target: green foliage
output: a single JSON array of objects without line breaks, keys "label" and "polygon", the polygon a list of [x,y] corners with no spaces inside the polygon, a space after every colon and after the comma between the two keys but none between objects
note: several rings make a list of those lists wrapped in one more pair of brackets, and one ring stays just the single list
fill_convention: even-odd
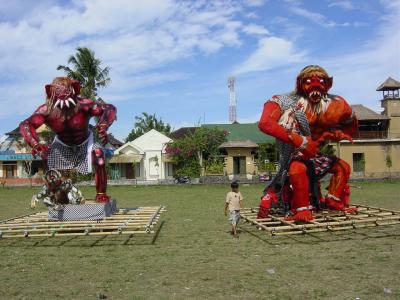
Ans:
[{"label": "green foliage", "polygon": [[81,95],[92,100],[96,100],[97,96],[97,89],[100,87],[104,87],[108,85],[111,80],[109,76],[110,67],[101,68],[101,60],[96,58],[95,57],[95,53],[91,49],[84,47],[78,47],[75,56],[71,55],[68,60],[68,64],[73,64],[73,70],[67,66],[59,65],[56,70],[63,70],[66,74],[69,77],[79,81],[81,84]]},{"label": "green foliage", "polygon": [[76,182],[91,181],[94,175],[93,173],[88,173],[90,174],[78,174],[76,175],[76,179],[72,180],[75,182],[76,180]]},{"label": "green foliage", "polygon": [[392,166],[392,162],[390,154],[387,154],[386,157],[386,166],[390,169]]},{"label": "green foliage", "polygon": [[222,158],[218,160],[216,160],[213,162],[212,162],[207,166],[206,171],[207,174],[223,174],[223,163],[222,159],[224,159]]},{"label": "green foliage", "polygon": [[325,155],[334,156],[335,154],[335,150],[333,146],[334,145],[332,145],[328,143],[324,143],[320,145],[320,152]]},{"label": "green foliage", "polygon": [[197,160],[194,155],[193,157],[184,161],[179,161],[178,166],[175,171],[175,175],[176,177],[187,176],[191,178],[199,177],[201,172],[201,168]]},{"label": "green foliage", "polygon": [[219,146],[226,141],[226,132],[217,128],[212,129],[208,128],[200,127],[193,132],[188,134],[182,139],[174,141],[167,145],[166,151],[172,156],[174,161],[176,164],[176,176],[185,175],[191,177],[196,177],[200,176],[202,166],[206,171],[222,173],[222,160],[220,155]]},{"label": "green foliage", "polygon": [[143,111],[141,116],[135,116],[135,120],[134,127],[125,140],[127,141],[125,142],[131,141],[144,134],[152,129],[154,129],[168,136],[171,132],[171,128],[170,124],[162,122],[162,118],[158,119],[155,114],[151,115]]},{"label": "green foliage", "polygon": [[258,158],[259,170],[262,171],[274,171],[275,169],[275,163],[277,160],[278,155],[277,152],[275,143],[267,142],[263,143],[259,144],[258,154]]},{"label": "green foliage", "polygon": [[50,144],[52,143],[56,134],[51,130],[45,130],[40,133],[41,138],[45,141],[45,143],[49,145]]}]

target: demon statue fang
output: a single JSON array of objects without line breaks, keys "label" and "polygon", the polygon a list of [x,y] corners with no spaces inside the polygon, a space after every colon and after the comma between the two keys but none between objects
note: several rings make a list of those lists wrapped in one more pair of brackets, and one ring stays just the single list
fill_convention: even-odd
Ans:
[{"label": "demon statue fang", "polygon": [[[52,83],[45,86],[45,90],[47,96],[45,104],[41,105],[31,116],[20,124],[20,131],[25,140],[32,148],[32,154],[41,156],[43,160],[47,161],[48,168],[59,170],[75,169],[79,174],[89,174],[92,170],[92,164],[95,169],[96,201],[101,202],[108,202],[110,198],[106,193],[107,183],[107,177],[105,165],[105,156],[101,146],[93,141],[93,134],[89,128],[89,122],[92,117],[97,117],[98,121],[96,127],[102,142],[103,146],[108,142],[107,137],[107,130],[116,118],[116,108],[112,105],[93,101],[80,97],[80,82],[66,77],[56,77]],[[38,141],[36,129],[44,124],[56,133],[53,143],[49,146]]]},{"label": "demon statue fang", "polygon": [[[313,219],[312,211],[324,208],[352,213],[355,211],[349,208],[349,197],[350,191],[348,183],[350,168],[346,162],[337,157],[325,155],[319,152],[320,143],[331,141],[352,140],[352,135],[358,130],[358,122],[350,106],[343,97],[327,93],[334,82],[324,69],[316,65],[312,65],[304,68],[297,77],[295,91],[287,94],[276,95],[266,102],[259,124],[259,129],[265,133],[276,138],[277,147],[280,154],[279,163],[279,171],[264,191],[264,195],[261,200],[258,218],[267,218],[270,207],[284,207],[287,214],[287,219],[297,221],[309,221]],[[325,198],[321,194],[319,180],[328,173],[332,175]]]}]

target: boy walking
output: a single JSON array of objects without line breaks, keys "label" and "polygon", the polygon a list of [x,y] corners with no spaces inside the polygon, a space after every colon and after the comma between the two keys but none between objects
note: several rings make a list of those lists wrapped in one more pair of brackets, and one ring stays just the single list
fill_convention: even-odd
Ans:
[{"label": "boy walking", "polygon": [[229,208],[229,220],[232,226],[231,234],[235,237],[238,237],[237,232],[237,226],[239,222],[240,218],[240,210],[242,206],[242,202],[243,198],[239,190],[239,186],[238,182],[235,181],[231,183],[231,191],[227,193],[226,197],[225,208],[225,216],[227,216],[227,211]]}]

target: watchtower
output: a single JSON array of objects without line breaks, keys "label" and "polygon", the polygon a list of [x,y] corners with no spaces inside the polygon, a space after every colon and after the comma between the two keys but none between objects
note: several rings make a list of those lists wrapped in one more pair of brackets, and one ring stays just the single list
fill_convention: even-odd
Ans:
[{"label": "watchtower", "polygon": [[380,85],[376,90],[378,91],[382,91],[383,95],[383,99],[381,101],[381,106],[384,110],[382,114],[390,118],[389,129],[389,138],[400,138],[400,92],[399,94],[400,86],[400,82],[390,77]]}]

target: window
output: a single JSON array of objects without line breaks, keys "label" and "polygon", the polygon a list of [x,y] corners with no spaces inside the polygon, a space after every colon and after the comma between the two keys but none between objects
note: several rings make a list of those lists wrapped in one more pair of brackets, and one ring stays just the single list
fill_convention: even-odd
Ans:
[{"label": "window", "polygon": [[174,174],[173,173],[174,169],[173,171],[173,163],[167,162],[165,164],[166,177],[173,177]]},{"label": "window", "polygon": [[364,153],[353,153],[353,172],[364,172],[365,170],[365,162]]},{"label": "window", "polygon": [[140,178],[141,176],[141,167],[140,169],[141,164],[139,163],[135,163],[135,169],[134,167],[135,173],[135,178]]},{"label": "window", "polygon": [[10,178],[15,178],[17,175],[17,165],[16,163],[6,162],[8,163],[3,163],[3,177]]}]

